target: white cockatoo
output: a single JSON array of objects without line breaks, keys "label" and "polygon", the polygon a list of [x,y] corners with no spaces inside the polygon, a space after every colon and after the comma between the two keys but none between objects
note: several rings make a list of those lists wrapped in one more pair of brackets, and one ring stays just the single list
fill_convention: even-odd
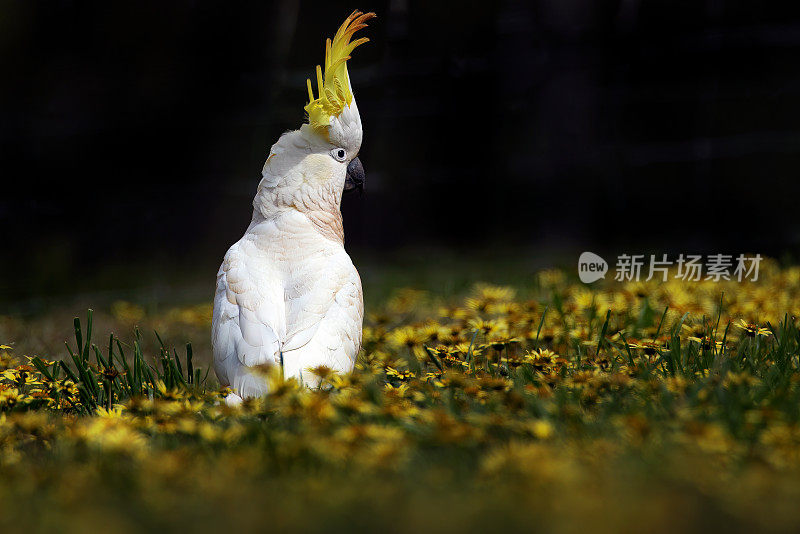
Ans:
[{"label": "white cockatoo", "polygon": [[284,133],[272,147],[262,171],[262,176],[253,203],[253,217],[243,237],[228,250],[217,275],[212,337],[215,370],[221,384],[234,390],[227,400],[235,403],[245,397],[260,396],[267,392],[267,382],[254,366],[282,365],[284,377],[294,377],[307,386],[317,386],[320,378],[310,370],[324,366],[336,372],[351,372],[362,341],[363,299],[360,277],[345,249],[340,203],[343,192],[363,189],[364,171],[358,156],[362,140],[362,125],[350,83],[346,63],[353,49],[369,40],[362,37],[351,42],[352,35],[376,15],[355,11],[344,21],[333,38],[326,41],[324,68],[316,66],[317,98],[308,79],[309,102],[305,107],[309,121],[298,130]]}]

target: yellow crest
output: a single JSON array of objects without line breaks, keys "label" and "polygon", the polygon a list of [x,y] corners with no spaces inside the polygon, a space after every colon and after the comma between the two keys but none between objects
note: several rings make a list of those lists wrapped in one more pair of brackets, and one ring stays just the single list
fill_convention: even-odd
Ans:
[{"label": "yellow crest", "polygon": [[324,66],[324,70],[318,65],[316,69],[318,97],[314,98],[311,79],[307,80],[309,103],[304,107],[308,115],[310,124],[315,130],[322,131],[329,126],[331,117],[340,115],[345,106],[352,103],[353,97],[349,84],[346,62],[350,57],[351,52],[358,46],[370,40],[364,37],[351,42],[349,41],[356,31],[367,26],[364,22],[377,16],[373,13],[362,13],[356,9],[339,28],[332,40],[327,38]]}]

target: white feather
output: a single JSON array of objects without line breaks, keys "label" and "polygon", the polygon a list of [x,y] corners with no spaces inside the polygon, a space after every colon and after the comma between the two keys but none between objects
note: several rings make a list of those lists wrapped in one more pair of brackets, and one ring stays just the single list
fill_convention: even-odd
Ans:
[{"label": "white feather", "polygon": [[307,369],[323,365],[342,373],[352,370],[361,340],[363,305],[360,278],[341,242],[325,236],[306,214],[294,209],[279,210],[266,219],[257,212],[245,235],[229,249],[217,275],[212,334],[215,369],[221,383],[229,386],[241,397],[258,396],[267,392],[265,379],[250,371],[253,366],[265,364],[283,365],[285,377],[296,377],[309,386],[317,385],[317,378]]}]

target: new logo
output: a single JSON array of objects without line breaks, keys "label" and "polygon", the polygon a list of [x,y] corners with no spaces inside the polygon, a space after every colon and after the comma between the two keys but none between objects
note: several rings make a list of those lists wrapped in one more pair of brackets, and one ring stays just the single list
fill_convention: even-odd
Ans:
[{"label": "new logo", "polygon": [[591,252],[587,251],[580,255],[578,263],[578,272],[580,280],[585,283],[591,283],[603,278],[608,271],[608,263],[601,257]]}]

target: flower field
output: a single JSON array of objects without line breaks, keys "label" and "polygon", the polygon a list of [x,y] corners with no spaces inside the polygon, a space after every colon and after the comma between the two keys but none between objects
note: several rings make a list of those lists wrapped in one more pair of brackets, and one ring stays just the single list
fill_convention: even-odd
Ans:
[{"label": "flower field", "polygon": [[[540,271],[528,288],[479,284],[462,294],[442,296],[435,290],[405,289],[367,310],[362,351],[354,373],[340,377],[323,368],[311,370],[324,379],[319,390],[305,390],[283,379],[279,368],[259,369],[272,383],[270,395],[229,407],[199,346],[206,345],[211,313],[207,305],[174,308],[154,317],[132,303],[118,302],[108,312],[131,330],[118,337],[100,331],[94,315],[62,326],[68,347],[51,354],[19,355],[14,339],[3,339],[0,354],[0,531],[57,531],[228,530],[325,531],[374,529],[389,532],[521,529],[552,532],[797,531],[800,523],[800,268],[764,261],[758,281],[597,283],[587,287],[562,270]],[[195,347],[164,333],[176,324],[191,325]],[[145,320],[160,324],[161,338],[132,328]]]}]

